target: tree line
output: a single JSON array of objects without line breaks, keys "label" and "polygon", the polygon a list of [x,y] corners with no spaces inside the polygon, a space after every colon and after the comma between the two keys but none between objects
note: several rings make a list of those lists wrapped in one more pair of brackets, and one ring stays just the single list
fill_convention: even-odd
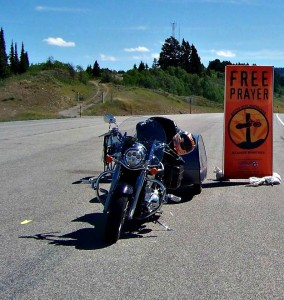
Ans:
[{"label": "tree line", "polygon": [[[103,82],[113,82],[130,86],[138,86],[153,89],[159,89],[171,93],[184,96],[193,95],[200,95],[217,102],[223,102],[225,66],[233,64],[229,61],[221,61],[217,59],[209,62],[207,68],[202,64],[197,50],[195,46],[184,39],[183,38],[181,44],[175,37],[170,36],[163,44],[158,58],[154,59],[151,67],[141,61],[138,67],[135,63],[133,68],[127,71],[119,71],[122,75],[118,81],[117,72],[106,69],[100,69],[97,59],[93,65],[88,65],[85,71],[80,65],[76,69],[70,64],[64,64],[49,58],[47,62],[43,64],[37,64],[42,68],[61,68],[63,65],[73,77],[77,74],[80,81],[87,82],[89,78],[99,78]],[[20,74],[26,72],[30,67],[28,55],[24,48],[23,42],[19,57],[17,44],[12,41],[9,55],[7,55],[3,28],[0,32],[0,79],[6,78],[13,74]],[[275,83],[274,88],[280,95],[284,85],[284,79],[283,74],[279,75],[275,68]],[[242,63],[238,63],[244,65],[249,65]]]},{"label": "tree line", "polygon": [[6,49],[6,45],[3,28],[1,26],[0,35],[0,79],[6,78],[10,76],[12,74],[21,74],[27,71],[29,67],[29,61],[28,54],[25,50],[24,48],[24,44],[22,42],[20,54],[19,56],[18,52],[18,48],[17,44],[12,41],[9,55],[7,55]]},{"label": "tree line", "polygon": [[224,75],[216,75],[214,64],[209,68],[206,69],[202,63],[195,46],[184,39],[183,38],[181,43],[173,36],[167,38],[162,46],[158,59],[154,59],[153,64],[151,68],[146,64],[141,61],[138,67],[134,65],[133,69],[126,72],[123,76],[123,83],[128,86],[138,86],[151,89],[162,90],[166,92],[182,96],[197,95],[202,96],[216,102],[223,102],[223,97],[224,89],[223,85]]},{"label": "tree line", "polygon": [[161,50],[158,60],[154,60],[153,67],[159,67],[163,70],[167,70],[170,67],[179,67],[184,70],[188,73],[200,75],[203,71],[204,67],[202,64],[196,48],[193,44],[191,45],[183,38],[181,45],[175,37],[171,36],[171,37],[167,38],[164,43]]},{"label": "tree line", "polygon": [[[101,69],[96,60],[93,66],[88,66],[87,71],[90,76],[99,77],[102,82],[112,82],[122,84],[126,86],[137,86],[152,89],[161,90],[170,93],[182,96],[196,95],[204,97],[212,101],[222,103],[224,99],[224,80],[225,69],[227,65],[234,65],[229,61],[221,61],[217,59],[209,62],[207,68],[202,64],[196,47],[183,39],[181,45],[178,40],[171,36],[165,40],[158,58],[154,59],[152,66],[150,68],[148,64],[141,61],[139,65],[134,64],[133,68],[123,73],[122,80],[118,81],[114,73],[107,69]],[[284,76],[280,76],[278,70],[275,68],[275,83],[274,87],[276,92],[281,96],[284,83]],[[235,65],[250,65],[247,63],[238,63]]]}]

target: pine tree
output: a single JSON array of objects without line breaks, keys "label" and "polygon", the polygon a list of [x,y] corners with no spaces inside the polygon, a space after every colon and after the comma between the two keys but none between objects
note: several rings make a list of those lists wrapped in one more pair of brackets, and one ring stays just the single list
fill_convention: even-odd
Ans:
[{"label": "pine tree", "polygon": [[24,44],[22,43],[21,53],[20,55],[19,70],[18,70],[20,74],[26,72],[28,69],[29,68],[29,64],[27,52],[25,52],[24,48]]},{"label": "pine tree", "polygon": [[152,66],[152,69],[157,69],[159,66],[158,59],[156,58],[154,58]]},{"label": "pine tree", "polygon": [[14,55],[15,69],[15,73],[17,74],[19,73],[19,69],[20,63],[18,54],[17,43],[15,43],[15,50]]},{"label": "pine tree", "polygon": [[192,50],[190,45],[189,42],[188,42],[183,39],[182,41],[181,48],[180,63],[180,67],[186,71],[186,72],[190,73],[191,71],[191,66],[190,62],[191,60]]},{"label": "pine tree", "polygon": [[25,52],[25,60],[28,67],[28,69],[30,65],[29,61],[29,57],[27,52]]},{"label": "pine tree", "polygon": [[98,60],[96,60],[93,66],[93,68],[92,73],[94,77],[99,77],[101,73],[101,70],[99,65],[97,61]]},{"label": "pine tree", "polygon": [[9,59],[10,63],[10,69],[13,74],[15,69],[14,54],[14,45],[13,40],[10,47]]},{"label": "pine tree", "polygon": [[158,61],[161,68],[165,71],[169,66],[178,67],[180,63],[181,48],[179,43],[178,40],[171,36],[170,38],[166,39],[164,45],[162,46],[162,50],[160,54],[159,61]]},{"label": "pine tree", "polygon": [[1,26],[0,35],[0,78],[4,78],[8,76],[8,57],[6,53],[6,47],[4,35],[4,32]]},{"label": "pine tree", "polygon": [[88,65],[86,69],[86,72],[90,75],[92,75],[93,70],[92,69],[91,65]]},{"label": "pine tree", "polygon": [[138,69],[140,72],[145,70],[146,68],[145,64],[141,61],[139,65]]},{"label": "pine tree", "polygon": [[191,46],[188,42],[183,39],[181,46],[175,38],[171,36],[171,37],[167,39],[162,47],[162,51],[161,51],[159,60],[158,61],[158,65],[164,70],[171,66],[174,67],[180,67],[186,71],[186,72],[200,75],[204,71],[204,67],[201,63],[200,57],[197,52],[197,50],[193,44]]},{"label": "pine tree", "polygon": [[203,69],[203,64],[202,66],[200,58],[197,52],[197,50],[193,44],[192,43],[191,50],[191,54],[189,66],[189,71],[190,73],[194,73],[200,75],[202,73]]},{"label": "pine tree", "polygon": [[12,40],[10,51],[9,57],[10,63],[10,69],[13,74],[15,74],[19,73],[19,61],[17,49],[17,44],[14,45],[13,41]]}]

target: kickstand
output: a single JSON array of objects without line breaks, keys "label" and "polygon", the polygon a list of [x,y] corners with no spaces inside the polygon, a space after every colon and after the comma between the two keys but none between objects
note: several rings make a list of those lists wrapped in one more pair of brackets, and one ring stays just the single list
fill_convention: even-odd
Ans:
[{"label": "kickstand", "polygon": [[173,229],[169,227],[169,226],[165,224],[160,222],[159,220],[155,220],[154,223],[157,223],[163,227],[168,231],[173,231]]}]

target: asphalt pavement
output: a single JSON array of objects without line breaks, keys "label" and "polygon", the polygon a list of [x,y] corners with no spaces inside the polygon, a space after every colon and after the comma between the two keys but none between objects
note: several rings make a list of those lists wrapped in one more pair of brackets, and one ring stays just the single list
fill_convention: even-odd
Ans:
[{"label": "asphalt pavement", "polygon": [[[109,129],[102,117],[0,123],[1,208],[0,213],[1,234],[0,267],[0,299],[184,299],[284,299],[284,185],[249,187],[247,179],[217,182],[213,171],[216,166],[222,167],[223,133],[223,114],[173,115],[179,127],[191,132],[200,133],[203,137],[208,157],[208,175],[200,195],[193,196],[189,194],[182,203],[164,205],[161,221],[170,227],[170,232],[158,224],[150,223],[133,234],[125,236],[112,246],[105,245],[102,239],[103,223],[102,206],[97,200],[94,192],[87,184],[72,184],[81,178],[98,175],[102,168],[102,134]],[[284,115],[275,115],[273,124],[274,136],[274,171],[284,176],[283,148],[284,144]],[[118,123],[127,117],[118,117]]]}]

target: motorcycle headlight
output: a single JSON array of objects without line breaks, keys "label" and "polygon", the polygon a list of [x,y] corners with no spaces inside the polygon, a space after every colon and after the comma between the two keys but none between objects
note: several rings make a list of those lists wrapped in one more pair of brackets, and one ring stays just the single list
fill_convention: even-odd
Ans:
[{"label": "motorcycle headlight", "polygon": [[124,160],[126,164],[127,167],[131,168],[135,168],[139,167],[144,163],[146,156],[146,150],[144,147],[141,147],[137,148],[131,148],[127,149],[124,155]]}]

